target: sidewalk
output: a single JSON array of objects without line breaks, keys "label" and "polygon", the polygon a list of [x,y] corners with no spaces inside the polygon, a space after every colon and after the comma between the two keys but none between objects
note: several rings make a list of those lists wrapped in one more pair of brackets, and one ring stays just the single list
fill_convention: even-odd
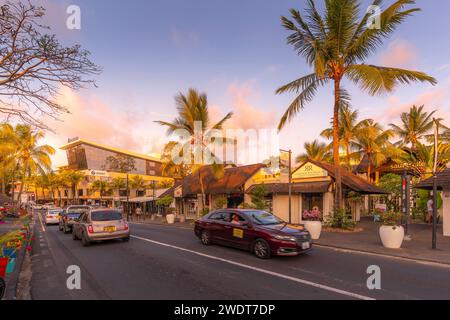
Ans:
[{"label": "sidewalk", "polygon": [[385,255],[423,261],[446,264],[450,265],[450,237],[444,237],[442,234],[442,226],[438,226],[437,239],[437,250],[431,250],[432,232],[432,226],[424,224],[410,224],[408,232],[411,237],[410,241],[404,240],[401,249],[389,249],[383,247],[379,235],[379,231],[380,223],[373,222],[370,218],[364,217],[356,226],[364,230],[360,232],[350,233],[331,232],[323,231],[319,239],[315,241],[316,244],[329,247],[352,250]]}]

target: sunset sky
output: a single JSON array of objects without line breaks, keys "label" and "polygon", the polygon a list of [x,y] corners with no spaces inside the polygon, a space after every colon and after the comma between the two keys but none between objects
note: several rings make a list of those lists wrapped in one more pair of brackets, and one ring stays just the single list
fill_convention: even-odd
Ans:
[{"label": "sunset sky", "polygon": [[[56,131],[47,135],[46,142],[58,147],[74,136],[143,153],[160,152],[166,140],[165,129],[152,122],[158,120],[169,121],[176,116],[173,95],[192,87],[207,93],[213,118],[218,119],[230,110],[236,113],[228,126],[235,128],[275,128],[281,115],[294,97],[288,94],[279,96],[274,94],[276,88],[302,75],[309,73],[310,69],[285,41],[287,33],[280,25],[280,15],[287,15],[289,8],[303,9],[303,1],[282,0],[272,1],[250,0],[169,0],[133,1],[89,0],[49,0],[40,2],[48,9],[46,22],[65,44],[79,43],[92,52],[92,59],[104,69],[103,73],[97,78],[98,88],[94,87],[77,92],[63,90],[59,100],[69,106],[72,113],[51,124]],[[438,109],[438,115],[446,119],[446,124],[450,126],[450,41],[447,33],[450,28],[450,20],[446,18],[450,9],[450,1],[416,1],[423,10],[407,20],[368,63],[409,68],[427,72],[439,80],[438,85],[420,84],[398,88],[394,93],[379,97],[371,97],[346,82],[345,86],[352,96],[352,105],[360,111],[360,117],[372,117],[384,125],[398,121],[399,114],[414,104],[424,104],[427,110]],[[311,104],[281,132],[280,147],[294,149],[294,155],[302,151],[304,142],[317,138],[320,132],[329,125],[332,109],[332,87],[322,89]],[[78,4],[82,10],[81,30],[68,30],[65,25],[67,16],[66,9],[69,4]],[[59,151],[54,159],[55,166],[66,163],[64,152]]]}]

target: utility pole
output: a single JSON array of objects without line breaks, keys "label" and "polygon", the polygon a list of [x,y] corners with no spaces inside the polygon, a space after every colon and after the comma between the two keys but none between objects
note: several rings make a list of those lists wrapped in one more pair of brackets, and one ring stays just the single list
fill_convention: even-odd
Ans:
[{"label": "utility pole", "polygon": [[437,198],[438,200],[437,193],[437,162],[438,152],[437,154],[438,141],[439,127],[438,129],[439,124],[437,120],[433,117],[434,127],[434,153],[433,176],[433,211],[432,234],[432,249],[436,249],[437,217]]},{"label": "utility pole", "polygon": [[126,205],[127,209],[127,221],[129,221],[129,212],[130,214],[129,205],[129,175],[127,172],[126,177],[126,191],[127,207]]},{"label": "utility pole", "polygon": [[292,195],[292,151],[291,149],[287,150],[280,149],[281,152],[285,152],[289,154],[288,167],[288,211],[289,223],[293,222],[292,221],[292,199],[291,201]]}]

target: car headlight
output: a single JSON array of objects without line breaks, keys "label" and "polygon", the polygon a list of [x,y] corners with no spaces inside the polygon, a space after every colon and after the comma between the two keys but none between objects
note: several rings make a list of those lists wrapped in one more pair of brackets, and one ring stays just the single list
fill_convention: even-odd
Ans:
[{"label": "car headlight", "polygon": [[287,241],[291,241],[296,242],[296,238],[292,236],[276,235],[274,235],[274,238],[280,240]]}]

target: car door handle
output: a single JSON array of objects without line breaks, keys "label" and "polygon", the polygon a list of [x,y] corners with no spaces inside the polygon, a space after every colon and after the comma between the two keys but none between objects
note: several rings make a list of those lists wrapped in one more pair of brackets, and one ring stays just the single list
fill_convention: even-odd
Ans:
[{"label": "car door handle", "polygon": [[229,229],[232,227],[230,226],[226,226],[228,225],[224,226],[224,228]]}]

